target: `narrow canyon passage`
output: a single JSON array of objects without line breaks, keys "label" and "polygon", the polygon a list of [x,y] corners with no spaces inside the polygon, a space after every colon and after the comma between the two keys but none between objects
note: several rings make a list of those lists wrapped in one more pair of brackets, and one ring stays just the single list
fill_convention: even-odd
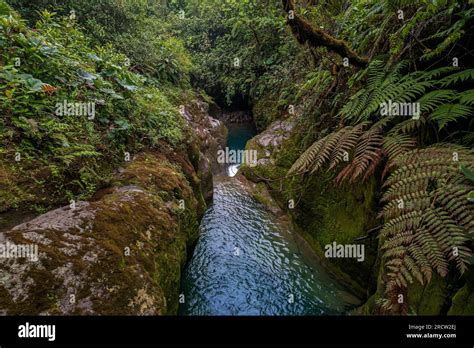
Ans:
[{"label": "narrow canyon passage", "polygon": [[[201,224],[201,236],[194,251],[194,255],[188,264],[182,282],[182,292],[185,296],[185,303],[180,306],[180,315],[324,315],[343,314],[351,308],[353,297],[342,289],[311,257],[311,253],[302,243],[298,243],[288,223],[280,222],[259,203],[253,199],[239,180],[234,177],[236,170],[235,165],[230,165],[226,175],[219,176],[214,179],[214,203],[208,210]],[[228,148],[236,150],[242,149],[255,132],[251,125],[229,125]]]}]

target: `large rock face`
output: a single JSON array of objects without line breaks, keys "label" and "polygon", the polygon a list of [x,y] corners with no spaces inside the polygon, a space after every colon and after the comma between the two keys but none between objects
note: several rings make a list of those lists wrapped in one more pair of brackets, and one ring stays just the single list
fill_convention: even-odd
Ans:
[{"label": "large rock face", "polygon": [[[165,143],[161,144],[159,151],[143,153],[137,156],[124,168],[119,170],[111,186],[98,192],[90,202],[75,202],[71,205],[54,210],[4,232],[0,233],[0,314],[9,315],[156,315],[173,314],[177,313],[181,270],[187,260],[187,252],[197,239],[199,232],[199,222],[206,207],[205,200],[212,200],[212,172],[216,163],[217,149],[225,143],[225,128],[223,124],[207,115],[206,103],[195,101],[184,115],[190,126],[188,141],[181,150],[172,149]],[[10,252],[20,247],[30,247],[31,254],[26,255]],[[5,254],[5,248],[9,249],[9,254]]]},{"label": "large rock face", "polygon": [[217,161],[217,156],[218,150],[225,147],[227,140],[227,129],[224,123],[214,118],[209,115],[209,104],[200,100],[196,100],[185,109],[183,115],[193,131],[190,145],[196,149],[197,156],[191,159],[198,169],[198,175],[200,179],[200,188],[204,196],[205,202],[211,202],[213,193],[213,174],[220,172],[223,168]]},{"label": "large rock face", "polygon": [[34,245],[38,247],[38,260],[13,257],[0,259],[0,311],[4,314],[16,315],[31,314],[105,314],[156,315],[176,312],[181,268],[186,259],[186,248],[194,242],[198,235],[198,201],[194,198],[192,189],[184,174],[158,156],[149,154],[141,156],[119,175],[114,187],[102,193],[97,201],[76,203],[74,207],[68,206],[50,212],[0,235],[0,243],[14,245]]}]

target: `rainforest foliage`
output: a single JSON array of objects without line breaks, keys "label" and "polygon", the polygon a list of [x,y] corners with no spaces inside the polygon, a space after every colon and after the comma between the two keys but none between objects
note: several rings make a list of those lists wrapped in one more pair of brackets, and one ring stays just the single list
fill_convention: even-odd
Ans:
[{"label": "rainforest foliage", "polygon": [[[2,184],[11,189],[1,191],[1,210],[13,208],[30,199],[41,209],[42,202],[35,202],[39,192],[33,193],[36,187],[48,187],[48,197],[44,202],[86,198],[95,192],[107,179],[113,168],[131,157],[143,148],[157,147],[162,140],[172,145],[179,145],[183,138],[184,121],[179,112],[180,98],[189,88],[188,72],[191,60],[179,39],[157,35],[153,28],[165,29],[156,21],[154,28],[146,21],[146,7],[134,7],[135,1],[122,4],[118,1],[103,2],[100,9],[88,1],[70,3],[86,12],[65,9],[62,13],[54,13],[51,2],[11,2],[33,24],[29,24],[4,1],[0,2],[0,138],[3,167],[0,173]],[[58,105],[64,105],[62,114],[58,115]],[[135,21],[143,16],[144,21]]]},{"label": "rainforest foliage", "polygon": [[[381,252],[383,256],[383,295],[378,303],[382,312],[407,313],[406,303],[397,301],[412,282],[429,283],[435,272],[443,278],[451,274],[461,276],[472,267],[474,220],[474,150],[474,63],[472,51],[474,8],[468,1],[448,0],[167,0],[39,1],[18,0],[0,1],[0,154],[11,168],[18,153],[26,160],[17,171],[28,177],[28,168],[46,167],[57,182],[57,194],[86,196],[96,189],[104,161],[120,163],[123,153],[160,145],[162,141],[177,147],[182,142],[184,125],[177,107],[193,89],[209,95],[224,108],[253,108],[256,123],[262,129],[277,119],[296,118],[298,137],[297,147],[288,162],[286,179],[302,190],[307,177],[325,171],[333,175],[336,185],[356,185],[374,175],[378,183]],[[55,105],[64,101],[77,102],[93,101],[97,106],[95,118],[55,115]],[[0,178],[4,183],[12,178],[4,173]],[[23,194],[19,186],[16,198]]]}]

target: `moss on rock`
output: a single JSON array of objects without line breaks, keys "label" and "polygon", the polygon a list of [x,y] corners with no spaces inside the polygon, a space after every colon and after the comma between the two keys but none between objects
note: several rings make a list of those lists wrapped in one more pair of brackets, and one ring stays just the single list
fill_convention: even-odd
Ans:
[{"label": "moss on rock", "polygon": [[[3,240],[15,244],[38,244],[40,259],[36,262],[25,259],[0,259],[0,312],[13,315],[62,314],[154,315],[171,314],[177,313],[180,275],[187,256],[186,251],[188,246],[195,242],[198,235],[198,202],[194,197],[191,185],[179,168],[153,154],[144,154],[131,163],[116,179],[113,187],[94,202],[78,202],[75,208],[65,207],[50,212],[1,234]],[[185,210],[180,204],[185,201]]]},{"label": "moss on rock", "polygon": [[467,285],[463,286],[454,296],[452,300],[452,305],[448,312],[448,315],[472,315],[474,312],[474,291]]},{"label": "moss on rock", "polygon": [[270,124],[276,120],[281,116],[281,112],[277,107],[277,102],[278,98],[271,95],[267,95],[263,97],[256,100],[254,105],[252,109],[253,118],[258,130],[265,130]]},{"label": "moss on rock", "polygon": [[[314,249],[319,249],[323,261],[329,264],[331,269],[348,285],[360,295],[364,296],[370,284],[373,268],[377,254],[377,240],[372,236],[368,236],[368,231],[374,227],[376,223],[373,207],[374,201],[375,180],[370,180],[364,184],[347,187],[335,187],[331,178],[313,177],[299,198],[299,202],[297,208],[292,212],[296,222],[305,232],[307,239],[311,239]],[[364,260],[360,262],[354,258],[326,258],[323,254],[325,246],[335,243],[339,245],[354,244],[364,244],[365,251]]]},{"label": "moss on rock", "polygon": [[431,282],[425,285],[422,285],[417,282],[409,285],[407,297],[409,313],[420,315],[437,315],[441,314],[443,306],[445,302],[448,293],[447,288],[446,281],[435,273],[431,281]]}]

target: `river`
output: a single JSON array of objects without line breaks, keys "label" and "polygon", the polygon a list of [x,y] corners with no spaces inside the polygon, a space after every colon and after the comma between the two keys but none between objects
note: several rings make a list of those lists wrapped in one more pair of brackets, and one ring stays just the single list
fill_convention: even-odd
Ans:
[{"label": "river", "polygon": [[[179,315],[337,315],[346,313],[353,305],[353,297],[331,278],[312,256],[312,252],[291,229],[290,224],[280,221],[261,204],[254,200],[237,178],[233,177],[236,171],[235,166],[229,166],[227,175],[217,176],[214,180],[214,201],[206,213],[201,223],[201,234],[192,257],[185,270],[182,283],[182,292],[184,296],[184,303],[180,305]],[[229,126],[228,148],[233,149],[243,149],[247,141],[256,134],[252,125],[244,125]]]}]

